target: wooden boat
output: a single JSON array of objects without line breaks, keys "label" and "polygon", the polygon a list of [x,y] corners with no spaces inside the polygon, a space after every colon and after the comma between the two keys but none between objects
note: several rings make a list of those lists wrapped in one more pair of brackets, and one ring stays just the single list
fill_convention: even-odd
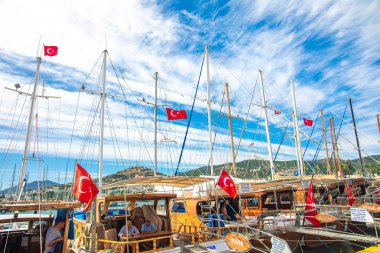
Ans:
[{"label": "wooden boat", "polygon": [[[36,253],[44,251],[45,240],[45,236],[48,228],[53,225],[53,223],[55,216],[54,212],[58,210],[66,214],[66,223],[64,233],[63,252],[67,252],[69,227],[70,218],[69,216],[73,208],[80,208],[80,202],[48,201],[40,202],[30,201],[11,201],[7,202],[0,202],[0,206],[1,210],[5,210],[4,214],[0,214],[0,224],[1,228],[0,233],[0,251],[8,253],[21,253],[25,252]],[[51,212],[46,215],[45,211]]]}]

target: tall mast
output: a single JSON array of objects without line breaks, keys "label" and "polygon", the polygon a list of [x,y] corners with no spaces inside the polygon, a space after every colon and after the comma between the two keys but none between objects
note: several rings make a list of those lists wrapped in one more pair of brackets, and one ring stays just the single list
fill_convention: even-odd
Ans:
[{"label": "tall mast", "polygon": [[16,163],[14,167],[13,174],[11,184],[11,186],[9,190],[9,195],[12,196],[13,192],[14,183],[15,177],[15,173],[17,164],[16,166]]},{"label": "tall mast", "polygon": [[[337,141],[335,133],[335,128],[334,121],[333,117],[330,117],[331,134],[333,146],[334,156],[335,160],[334,162],[335,170],[335,174],[336,176],[341,178],[343,177],[341,165],[340,160],[339,152],[337,144]],[[338,176],[338,172],[339,170],[339,174]]]},{"label": "tall mast", "polygon": [[98,180],[99,192],[101,195],[102,191],[102,180],[103,162],[103,158],[104,138],[104,122],[105,110],[106,90],[106,66],[107,60],[106,62],[107,56],[107,50],[103,50],[103,65],[102,80],[102,84],[101,105],[101,119],[100,132],[99,153],[99,163]]},{"label": "tall mast", "polygon": [[158,175],[157,174],[157,88],[158,76],[158,72],[155,72],[154,76],[155,80],[155,90],[154,107],[154,176]]},{"label": "tall mast", "polygon": [[230,136],[231,146],[232,158],[232,162],[234,177],[236,177],[236,166],[235,159],[234,144],[233,135],[231,113],[230,106],[229,91],[228,87],[228,83],[226,82],[225,84],[226,94],[228,109],[228,118],[229,126]]},{"label": "tall mast", "polygon": [[31,105],[29,114],[29,118],[27,132],[24,150],[23,154],[22,161],[21,169],[17,194],[18,196],[17,200],[19,201],[21,198],[24,183],[25,179],[25,175],[27,164],[27,156],[29,152],[30,144],[30,139],[33,121],[35,107],[36,95],[38,89],[39,75],[40,68],[41,62],[41,57],[37,57],[37,64],[33,92],[31,98]]},{"label": "tall mast", "polygon": [[377,117],[377,121],[379,133],[380,133],[380,123],[379,114],[377,114],[376,117]]},{"label": "tall mast", "polygon": [[324,142],[326,157],[326,163],[327,167],[328,175],[332,175],[330,162],[329,155],[327,141],[326,133],[326,129],[324,119],[324,114],[323,109],[320,110],[322,122],[322,129]]},{"label": "tall mast", "polygon": [[210,174],[212,177],[214,173],[213,168],[213,156],[212,137],[212,130],[211,111],[211,104],[210,89],[210,85],[209,66],[209,61],[208,46],[205,47],[206,56],[206,60],[207,78],[207,92],[208,100],[207,98],[208,112],[208,119],[209,137],[209,141],[210,161]]},{"label": "tall mast", "polygon": [[299,167],[298,168],[298,172],[301,177],[303,176],[304,172],[303,165],[303,161],[301,149],[301,144],[299,134],[298,120],[297,113],[295,93],[294,85],[294,81],[292,79],[291,83],[293,102],[293,115],[295,131],[294,130],[296,142],[297,155]]},{"label": "tall mast", "polygon": [[264,110],[264,114],[266,130],[267,141],[269,157],[270,159],[270,164],[271,176],[272,180],[274,179],[274,175],[275,171],[274,170],[274,166],[272,150],[270,135],[269,130],[268,119],[267,112],[266,99],[264,90],[263,77],[262,72],[263,71],[259,70],[260,78],[261,91],[262,99],[262,106]]},{"label": "tall mast", "polygon": [[362,158],[360,146],[358,137],[356,125],[355,118],[352,105],[352,101],[350,97],[349,100],[349,101],[351,112],[352,118],[354,129],[356,139],[357,147],[358,152],[361,166],[362,174],[363,178],[365,175],[364,167],[363,163],[363,159]]}]

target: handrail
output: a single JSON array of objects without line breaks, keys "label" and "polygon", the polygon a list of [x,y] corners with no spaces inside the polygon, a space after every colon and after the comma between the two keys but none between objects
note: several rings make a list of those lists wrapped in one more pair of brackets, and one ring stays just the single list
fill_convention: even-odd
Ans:
[{"label": "handrail", "polygon": [[145,239],[136,240],[130,241],[117,241],[102,239],[98,239],[97,241],[101,243],[108,243],[112,245],[111,247],[113,248],[118,245],[130,245],[135,246],[135,251],[132,252],[135,253],[139,253],[139,243],[148,242],[152,242],[153,244],[153,249],[150,251],[143,251],[146,252],[157,252],[157,241],[163,239],[169,239],[169,245],[168,247],[164,247],[161,249],[167,249],[172,248],[174,247],[172,235],[166,235],[168,236],[163,236]]}]

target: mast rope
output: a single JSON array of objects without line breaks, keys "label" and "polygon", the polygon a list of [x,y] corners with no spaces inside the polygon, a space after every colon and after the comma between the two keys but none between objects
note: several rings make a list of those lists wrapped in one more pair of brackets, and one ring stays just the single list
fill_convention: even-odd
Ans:
[{"label": "mast rope", "polygon": [[194,97],[192,105],[192,109],[191,110],[190,115],[187,126],[185,135],[182,146],[178,162],[177,167],[175,173],[176,176],[178,172],[178,171],[181,161],[183,152],[186,142],[188,131],[189,129],[192,116],[195,103],[199,86],[201,75],[203,67],[205,56],[203,56],[201,67],[199,74],[198,81]]},{"label": "mast rope", "polygon": [[235,160],[238,154],[242,139],[243,135],[244,134],[247,123],[248,118],[254,97],[255,92],[259,76],[257,74],[257,77],[252,94],[251,101],[250,99],[249,106],[248,111],[247,111],[244,123],[239,140],[239,141],[236,152],[235,156]]},{"label": "mast rope", "polygon": [[[311,138],[315,129],[316,123],[318,122],[319,116],[319,112],[316,119],[314,122],[312,130],[310,134],[310,138]],[[303,159],[305,155],[310,142],[310,139],[308,139],[308,141],[303,153],[302,157]]]}]

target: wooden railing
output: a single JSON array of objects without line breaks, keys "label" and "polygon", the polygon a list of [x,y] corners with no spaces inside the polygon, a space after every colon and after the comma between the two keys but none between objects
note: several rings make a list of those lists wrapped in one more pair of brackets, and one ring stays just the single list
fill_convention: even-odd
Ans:
[{"label": "wooden railing", "polygon": [[[131,246],[132,248],[132,252],[130,253],[139,253],[140,251],[139,243],[152,242],[153,247],[152,250],[144,250],[144,252],[158,252],[156,251],[167,249],[174,248],[173,239],[172,235],[167,235],[169,236],[163,236],[154,238],[144,239],[132,241],[115,241],[102,239],[98,239],[97,241],[105,244],[105,250],[109,249],[113,249],[115,253],[118,252],[124,252],[124,248],[127,246]],[[169,246],[157,248],[157,244],[159,240],[163,240],[164,239],[169,239]],[[108,247],[107,244],[111,244]]]}]

